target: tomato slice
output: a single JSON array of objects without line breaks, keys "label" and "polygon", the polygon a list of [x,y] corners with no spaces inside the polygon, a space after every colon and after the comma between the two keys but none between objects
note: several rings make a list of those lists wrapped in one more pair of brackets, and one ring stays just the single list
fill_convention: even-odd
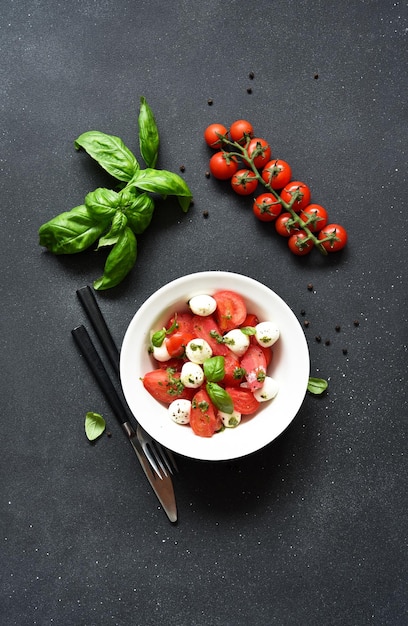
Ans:
[{"label": "tomato slice", "polygon": [[254,327],[259,323],[259,319],[258,318],[255,314],[251,313],[247,313],[246,317],[244,321],[241,325],[241,327]]},{"label": "tomato slice", "polygon": [[250,344],[247,350],[241,359],[241,366],[245,371],[245,377],[249,388],[252,392],[262,387],[266,373],[266,359],[264,353],[259,345]]},{"label": "tomato slice", "polygon": [[145,388],[155,399],[168,405],[174,400],[183,398],[190,399],[193,397],[195,390],[187,388],[186,389],[180,380],[180,372],[176,372],[173,368],[162,369],[160,368],[146,373],[143,379],[143,384]]},{"label": "tomato slice", "polygon": [[230,386],[237,387],[244,381],[245,373],[243,369],[240,364],[239,359],[231,352],[224,357],[224,367],[225,375],[222,381],[222,386]]},{"label": "tomato slice", "polygon": [[193,319],[193,314],[189,312],[181,312],[183,313],[178,313],[172,316],[166,325],[166,329],[170,329],[173,325],[176,317],[177,323],[177,328],[174,330],[176,331],[191,333],[193,329],[192,321]]},{"label": "tomato slice", "polygon": [[262,346],[259,345],[259,347],[262,351],[264,353],[266,365],[266,368],[268,368],[272,360],[273,354],[273,352],[272,347],[268,347]]},{"label": "tomato slice", "polygon": [[215,317],[222,332],[223,333],[227,332],[242,325],[247,315],[247,309],[243,298],[238,294],[232,291],[222,290],[212,294],[217,303],[217,308],[215,313]]},{"label": "tomato slice", "polygon": [[210,400],[210,399],[205,389],[200,389],[194,396],[192,400],[192,404],[190,416],[190,425],[196,435],[203,437],[212,437],[215,432],[220,429],[220,421],[217,415],[217,412]]},{"label": "tomato slice", "polygon": [[244,388],[226,387],[226,391],[231,396],[235,410],[239,412],[243,415],[249,415],[256,412],[258,408],[260,403],[256,399],[253,394],[248,388]]},{"label": "tomato slice", "polygon": [[211,315],[206,317],[200,316],[193,316],[193,333],[195,337],[203,339],[208,342],[212,350],[214,356],[225,356],[230,353],[229,348],[224,344],[217,341],[210,333],[214,333],[219,336],[223,335],[214,317]]}]

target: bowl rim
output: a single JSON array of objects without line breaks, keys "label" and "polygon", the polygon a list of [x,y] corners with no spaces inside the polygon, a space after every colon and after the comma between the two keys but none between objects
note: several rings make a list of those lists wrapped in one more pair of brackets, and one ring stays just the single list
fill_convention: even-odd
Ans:
[{"label": "bowl rim", "polygon": [[[303,329],[291,308],[276,292],[259,281],[243,274],[221,270],[210,270],[187,274],[170,281],[151,294],[136,311],[128,326],[123,339],[120,358],[120,376],[123,393],[131,411],[139,423],[154,439],[174,452],[188,458],[205,461],[226,461],[246,456],[260,450],[281,435],[295,418],[305,398],[310,370],[309,349]],[[274,348],[274,364],[276,346],[278,355],[278,367],[286,365],[289,355],[284,352],[284,343],[296,345],[296,360],[292,359],[291,365],[296,371],[296,385],[289,391],[285,380],[285,387],[287,415],[276,414],[278,422],[262,420],[265,436],[259,436],[257,420],[266,412],[268,403],[260,407],[255,415],[244,419],[236,429],[227,429],[209,439],[201,438],[194,434],[189,426],[181,426],[172,422],[167,415],[163,416],[167,408],[152,397],[144,388],[140,377],[151,358],[147,353],[151,330],[160,327],[169,316],[170,311],[182,303],[187,311],[187,302],[194,295],[216,291],[222,288],[241,292],[249,307],[261,310],[264,306],[243,291],[255,288],[258,297],[264,296],[269,306],[273,302],[277,307],[284,331]],[[278,400],[281,390],[269,406],[279,405],[279,411],[284,400]],[[216,439],[228,435],[228,445],[224,445]],[[158,415],[158,406],[163,410],[159,417],[151,419],[150,414]],[[165,299],[170,303],[162,308],[159,303]],[[243,421],[247,429],[246,437],[243,432]],[[133,365],[139,376],[131,372]],[[233,287],[237,282],[242,288]],[[191,436],[186,437],[186,428]],[[242,432],[239,437],[232,434]],[[143,355],[142,347],[146,348]]]}]

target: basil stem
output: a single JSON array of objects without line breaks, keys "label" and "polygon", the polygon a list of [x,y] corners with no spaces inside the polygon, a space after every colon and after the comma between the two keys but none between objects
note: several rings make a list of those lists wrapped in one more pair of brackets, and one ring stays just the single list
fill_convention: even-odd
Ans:
[{"label": "basil stem", "polygon": [[159,135],[155,119],[152,111],[145,98],[141,96],[140,103],[140,110],[138,119],[139,135],[139,142],[140,152],[147,166],[154,168],[157,162],[159,145]]},{"label": "basil stem", "polygon": [[103,276],[98,279],[93,283],[96,290],[104,290],[115,286],[121,282],[133,267],[137,257],[137,243],[136,238],[131,229],[126,226],[108,256],[105,264]]},{"label": "basil stem", "polygon": [[45,247],[51,252],[55,254],[73,254],[83,251],[95,242],[107,228],[109,221],[105,219],[98,221],[91,215],[85,205],[81,205],[55,217],[40,227],[39,232],[39,244]]},{"label": "basil stem", "polygon": [[308,383],[307,390],[311,393],[315,395],[319,395],[323,393],[327,388],[329,383],[325,380],[320,378],[316,378],[310,377]]},{"label": "basil stem", "polygon": [[106,134],[99,131],[87,131],[79,136],[76,140],[74,145],[77,150],[82,148],[93,158],[110,174],[121,181],[128,182],[133,177],[140,166],[134,154],[128,149],[120,138],[115,136]]}]

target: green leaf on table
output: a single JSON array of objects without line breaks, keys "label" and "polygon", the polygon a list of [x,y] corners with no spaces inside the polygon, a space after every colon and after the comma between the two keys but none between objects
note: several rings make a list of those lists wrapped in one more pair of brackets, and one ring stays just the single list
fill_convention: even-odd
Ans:
[{"label": "green leaf on table", "polygon": [[116,192],[110,189],[104,188],[98,188],[87,194],[85,198],[85,204],[90,214],[94,216],[96,219],[103,218],[112,218],[115,213],[120,202],[120,195]]},{"label": "green leaf on table", "polygon": [[153,113],[145,98],[141,97],[140,103],[141,102],[138,120],[139,136],[139,145],[141,154],[148,168],[149,167],[154,168],[158,157],[159,141],[159,133]]},{"label": "green leaf on table", "polygon": [[147,193],[138,193],[135,188],[125,188],[121,194],[121,209],[127,217],[129,226],[135,234],[140,234],[144,232],[151,222],[155,206],[154,201]]},{"label": "green leaf on table", "polygon": [[319,395],[323,393],[328,387],[328,382],[325,380],[320,378],[316,378],[310,377],[308,383],[307,390],[311,393],[315,395]]},{"label": "green leaf on table", "polygon": [[104,418],[100,414],[93,412],[87,412],[85,419],[85,432],[88,440],[93,441],[96,439],[104,432],[106,425]]},{"label": "green leaf on table", "polygon": [[127,182],[130,181],[140,167],[139,163],[134,155],[119,137],[103,133],[99,131],[87,131],[79,136],[74,143],[77,150],[82,148],[93,158],[111,175],[121,181]]},{"label": "green leaf on table", "polygon": [[114,215],[111,226],[110,230],[104,236],[99,239],[98,245],[98,249],[105,246],[115,245],[127,224],[127,218],[123,212],[117,211]]},{"label": "green leaf on table", "polygon": [[72,254],[80,252],[84,250],[94,243],[102,234],[108,226],[110,220],[105,218],[98,221],[91,215],[85,205],[80,205],[67,212],[61,213],[40,227],[39,232],[39,244],[55,254]]},{"label": "green leaf on table", "polygon": [[151,168],[146,168],[137,172],[132,179],[130,184],[141,190],[158,194],[164,197],[171,195],[177,196],[180,205],[183,211],[187,212],[191,202],[192,194],[189,188],[183,179],[178,174],[165,170],[159,170]]},{"label": "green leaf on table", "polygon": [[93,285],[96,290],[104,290],[115,286],[121,282],[130,271],[134,265],[137,257],[137,243],[135,235],[127,225],[120,234],[120,236],[110,252],[106,260],[103,276],[96,280]]}]

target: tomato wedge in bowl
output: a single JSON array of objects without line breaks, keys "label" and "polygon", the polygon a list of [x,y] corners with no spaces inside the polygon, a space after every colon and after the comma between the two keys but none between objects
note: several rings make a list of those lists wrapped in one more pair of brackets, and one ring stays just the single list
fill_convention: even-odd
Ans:
[{"label": "tomato wedge in bowl", "polygon": [[[303,330],[291,309],[275,292],[256,280],[236,273],[219,271],[194,273],[177,279],[164,286],[150,296],[135,314],[128,327],[123,340],[120,363],[121,384],[129,407],[143,428],[160,443],[177,453],[197,460],[216,461],[235,459],[255,452],[270,443],[286,429],[298,413],[306,393],[309,374],[309,353]],[[148,350],[152,330],[166,326],[175,312],[188,312],[188,302],[195,296],[206,294],[211,295],[224,290],[234,292],[242,297],[248,310],[260,320],[273,320],[280,330],[280,339],[273,347],[273,376],[279,384],[279,393],[273,401],[262,403],[253,415],[242,414],[242,420],[237,428],[228,428],[210,437],[198,437],[190,427],[174,423],[168,416],[168,407],[154,399],[145,389],[142,381],[145,374],[156,367]]]}]

